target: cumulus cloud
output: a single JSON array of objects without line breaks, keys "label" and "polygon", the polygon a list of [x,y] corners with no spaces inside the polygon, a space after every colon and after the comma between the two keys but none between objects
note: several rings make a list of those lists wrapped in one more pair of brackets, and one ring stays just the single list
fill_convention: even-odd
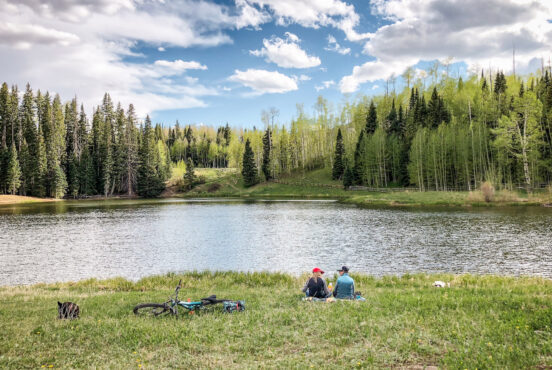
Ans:
[{"label": "cumulus cloud", "polygon": [[350,48],[346,48],[341,46],[337,41],[335,37],[331,35],[328,35],[327,40],[328,40],[328,44],[324,49],[328,51],[333,51],[343,55],[349,54],[351,50]]},{"label": "cumulus cloud", "polygon": [[272,62],[283,68],[308,68],[320,65],[321,63],[320,59],[315,56],[310,56],[299,46],[300,40],[297,35],[287,32],[284,39],[277,37],[273,37],[270,39],[264,39],[263,42],[264,47],[259,50],[254,50],[250,51],[251,54],[257,56],[265,56],[267,62]]},{"label": "cumulus cloud", "polygon": [[258,95],[269,93],[283,93],[296,90],[298,89],[297,83],[295,79],[287,76],[276,71],[271,71],[256,69],[248,69],[244,71],[235,70],[235,73],[228,80],[240,83],[245,86],[250,88]]},{"label": "cumulus cloud", "polygon": [[260,25],[270,21],[272,17],[264,11],[259,10],[250,4],[245,0],[234,0],[239,13],[235,23],[238,30],[245,27],[251,27],[258,30]]},{"label": "cumulus cloud", "polygon": [[216,90],[205,86],[196,79],[185,75],[190,69],[203,70],[207,67],[196,61],[161,61],[146,65],[143,60],[126,61],[125,56],[143,57],[134,50],[138,43],[149,44],[164,52],[164,47],[214,46],[233,42],[224,30],[235,29],[238,22],[245,27],[255,21],[243,18],[248,9],[238,10],[225,6],[198,0],[181,0],[168,2],[135,0],[0,0],[0,67],[8,83],[23,86],[29,81],[33,87],[58,93],[66,100],[76,95],[90,109],[106,91],[123,104],[134,103],[140,114],[163,109],[175,109],[206,106],[201,97],[218,94]]},{"label": "cumulus cloud", "polygon": [[251,4],[254,4],[262,8],[270,9],[276,19],[277,23],[281,25],[287,25],[291,23],[295,23],[304,27],[317,28],[321,26],[331,26],[341,30],[344,32],[348,40],[353,41],[359,41],[370,37],[371,33],[359,33],[354,29],[360,24],[360,17],[356,12],[354,6],[340,0],[244,0]]},{"label": "cumulus cloud", "polygon": [[490,0],[483,2],[476,0],[428,0],[424,1],[410,0],[373,0],[371,13],[389,20],[390,24],[380,27],[365,44],[364,52],[376,59],[353,68],[352,74],[343,78],[340,83],[341,92],[354,92],[365,82],[388,78],[393,74],[399,75],[409,66],[424,60],[434,60],[449,55],[470,65],[491,65],[495,68],[510,70],[512,65],[512,48],[515,44],[517,61],[520,69],[528,66],[532,59],[550,53],[552,42],[552,25],[548,20],[552,11],[552,4],[544,0]]}]

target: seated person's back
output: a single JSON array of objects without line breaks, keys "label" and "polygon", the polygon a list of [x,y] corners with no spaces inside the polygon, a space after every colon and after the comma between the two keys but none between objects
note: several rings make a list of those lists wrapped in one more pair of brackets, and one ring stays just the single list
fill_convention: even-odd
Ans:
[{"label": "seated person's back", "polygon": [[354,285],[354,281],[348,274],[349,269],[345,265],[339,270],[340,277],[336,280],[336,285],[333,292],[334,297],[340,299],[353,299],[355,290]]},{"label": "seated person's back", "polygon": [[327,286],[325,280],[320,276],[325,272],[318,268],[313,268],[313,275],[305,284],[302,291],[306,293],[308,297],[323,298],[329,297],[330,293]]}]

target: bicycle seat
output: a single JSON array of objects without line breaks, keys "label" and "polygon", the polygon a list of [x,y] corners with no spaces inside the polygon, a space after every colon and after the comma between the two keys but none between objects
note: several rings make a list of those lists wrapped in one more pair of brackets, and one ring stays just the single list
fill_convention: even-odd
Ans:
[{"label": "bicycle seat", "polygon": [[201,298],[201,301],[206,301],[212,303],[217,303],[217,299],[216,295],[212,295],[210,296],[205,298]]}]

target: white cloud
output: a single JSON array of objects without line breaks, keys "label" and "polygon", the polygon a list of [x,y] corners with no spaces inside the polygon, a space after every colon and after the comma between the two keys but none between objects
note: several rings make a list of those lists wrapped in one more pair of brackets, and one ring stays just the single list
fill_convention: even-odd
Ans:
[{"label": "white cloud", "polygon": [[424,60],[428,61],[438,59],[448,55],[469,65],[491,65],[494,69],[511,70],[512,62],[512,45],[516,46],[516,62],[519,70],[526,69],[532,59],[549,54],[552,47],[552,25],[548,20],[552,11],[552,4],[545,0],[490,0],[483,2],[476,0],[457,1],[453,0],[373,0],[372,5],[372,13],[393,22],[379,28],[365,45],[364,52],[376,59],[354,68],[352,74],[343,78],[340,83],[341,92],[352,92],[357,90],[362,83],[387,78],[393,74],[399,75],[409,66]]},{"label": "white cloud", "polygon": [[100,13],[112,15],[123,9],[132,10],[135,8],[133,0],[82,0],[77,2],[70,0],[2,0],[9,6],[24,6],[39,14],[44,17],[52,19],[60,19],[69,22],[80,22],[94,13]]},{"label": "white cloud", "polygon": [[262,8],[266,7],[271,10],[275,17],[278,24],[285,25],[292,23],[296,23],[304,27],[317,28],[321,26],[331,26],[341,30],[344,32],[348,40],[353,41],[359,41],[370,37],[371,33],[359,33],[354,30],[360,24],[360,17],[355,11],[354,6],[339,0],[245,0],[251,4],[255,4]]},{"label": "white cloud", "polygon": [[207,70],[207,67],[198,62],[194,61],[184,61],[179,59],[179,60],[170,61],[164,60],[158,60],[154,62],[154,65],[166,68],[173,71],[182,72],[186,70],[192,69]]},{"label": "white cloud", "polygon": [[330,35],[327,36],[328,44],[324,49],[329,51],[333,51],[339,53],[343,55],[349,54],[351,50],[350,48],[346,48],[341,46],[337,41],[334,36]]},{"label": "white cloud", "polygon": [[379,85],[375,84],[377,85],[373,85],[372,88],[372,90],[375,90],[379,88]]},{"label": "white cloud", "polygon": [[163,52],[167,50],[165,48],[160,46],[159,48],[158,46],[158,51],[161,52]]},{"label": "white cloud", "polygon": [[[223,31],[235,28],[243,13],[236,14],[227,6],[195,0],[178,0],[164,3],[158,0],[37,0],[0,0],[0,67],[8,84],[18,84],[21,88],[29,81],[33,88],[59,93],[63,99],[69,99],[76,94],[89,110],[99,101],[106,91],[125,106],[133,102],[141,114],[163,109],[179,109],[206,105],[202,97],[216,95],[217,91],[202,84],[196,79],[184,75],[188,69],[207,69],[200,62],[164,61],[146,65],[143,60],[125,61],[124,56],[142,57],[134,49],[139,42],[155,46],[162,52],[166,46],[186,47],[195,46],[209,47],[233,42]],[[245,19],[241,19],[244,27],[252,24]]]},{"label": "white cloud", "polygon": [[238,17],[235,23],[237,29],[248,27],[253,27],[254,29],[258,29],[260,25],[267,22],[271,20],[270,15],[263,11],[257,9],[245,0],[235,0],[235,3],[240,15]]},{"label": "white cloud", "polygon": [[327,89],[334,85],[335,83],[335,81],[331,80],[327,81],[323,81],[322,84],[323,85],[319,85],[315,86],[316,91],[321,91],[319,90]]},{"label": "white cloud", "polygon": [[247,87],[251,88],[258,95],[266,93],[283,93],[299,89],[298,88],[296,80],[285,75],[275,71],[271,71],[255,69],[248,69],[244,71],[235,70],[235,73],[229,77],[230,81],[238,82]]},{"label": "white cloud", "polygon": [[79,37],[72,33],[60,31],[51,28],[47,28],[39,25],[23,24],[16,24],[9,22],[0,23],[0,44],[12,45],[14,48],[21,49],[29,49],[32,45],[36,43],[48,45],[49,44],[56,44],[66,46],[79,41]]},{"label": "white cloud", "polygon": [[298,81],[307,81],[311,80],[311,77],[307,75],[301,74],[298,79],[300,80]]},{"label": "white cloud", "polygon": [[300,39],[292,33],[286,32],[285,39],[277,37],[273,37],[270,39],[264,39],[263,42],[264,47],[260,50],[254,50],[250,51],[251,54],[257,56],[265,56],[267,62],[272,62],[283,68],[308,68],[320,65],[321,63],[319,58],[315,56],[309,56],[299,45]]}]

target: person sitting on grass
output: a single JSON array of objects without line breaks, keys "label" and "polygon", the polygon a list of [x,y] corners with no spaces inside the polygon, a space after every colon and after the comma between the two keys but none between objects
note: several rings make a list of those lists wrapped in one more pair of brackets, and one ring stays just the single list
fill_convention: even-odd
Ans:
[{"label": "person sitting on grass", "polygon": [[325,280],[321,276],[325,272],[316,266],[312,271],[313,275],[305,284],[302,290],[306,295],[308,297],[321,298],[325,298],[329,297],[331,293],[328,288]]},{"label": "person sitting on grass", "polygon": [[333,292],[333,296],[338,299],[354,299],[354,295],[355,289],[354,284],[354,280],[348,275],[349,269],[347,266],[342,266],[342,268],[338,271],[340,276],[337,280]]}]

